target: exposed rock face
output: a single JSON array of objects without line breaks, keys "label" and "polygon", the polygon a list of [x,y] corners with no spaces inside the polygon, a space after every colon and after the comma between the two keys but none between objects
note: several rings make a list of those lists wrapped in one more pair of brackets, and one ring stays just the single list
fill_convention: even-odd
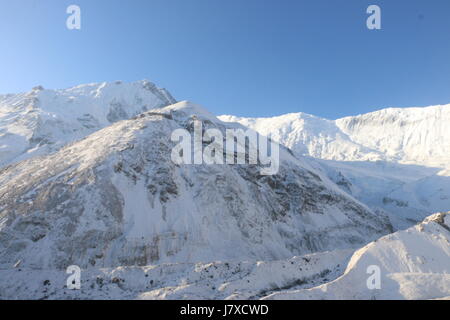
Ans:
[{"label": "exposed rock face", "polygon": [[0,173],[0,267],[11,267],[20,259],[22,267],[43,268],[64,268],[70,265],[105,267],[144,265],[165,262],[188,262],[226,260],[270,260],[330,249],[356,247],[393,230],[383,216],[376,214],[343,192],[327,178],[302,161],[296,158],[285,148],[280,149],[280,171],[274,176],[261,176],[259,165],[177,165],[169,159],[174,145],[170,140],[172,131],[181,127],[191,131],[193,119],[200,119],[208,126],[224,131],[229,125],[220,121],[203,109],[186,102],[159,109],[154,109],[130,120],[120,121],[50,155],[29,159],[2,169]]}]

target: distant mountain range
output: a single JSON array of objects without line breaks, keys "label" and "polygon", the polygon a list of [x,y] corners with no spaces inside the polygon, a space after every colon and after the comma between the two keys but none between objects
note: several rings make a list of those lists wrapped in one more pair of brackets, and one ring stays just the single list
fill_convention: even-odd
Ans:
[{"label": "distant mountain range", "polygon": [[319,164],[321,170],[343,189],[376,211],[388,213],[396,229],[403,229],[421,221],[431,213],[450,210],[450,105],[421,108],[390,108],[362,115],[334,120],[329,120],[302,113],[291,114],[270,118],[243,118],[232,116],[220,116],[219,119],[229,122],[237,122],[264,135],[270,135],[274,140],[291,149],[296,155],[311,158],[313,163]]}]

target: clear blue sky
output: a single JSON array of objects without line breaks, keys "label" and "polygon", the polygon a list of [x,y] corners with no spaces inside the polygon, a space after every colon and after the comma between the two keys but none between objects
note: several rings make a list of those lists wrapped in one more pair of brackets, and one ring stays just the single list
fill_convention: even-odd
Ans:
[{"label": "clear blue sky", "polygon": [[[390,106],[406,107],[450,103],[450,0],[172,0],[0,0],[0,93],[26,91],[39,84],[47,88],[64,88],[83,83],[119,80],[130,81],[148,79],[170,90],[179,101],[187,99],[202,104],[215,114],[234,114],[242,116],[268,116],[300,111],[331,118],[363,113]],[[382,8],[382,31],[371,31],[366,28],[366,8],[372,3]],[[74,3],[81,7],[82,29],[74,32],[66,28],[66,7]]]}]

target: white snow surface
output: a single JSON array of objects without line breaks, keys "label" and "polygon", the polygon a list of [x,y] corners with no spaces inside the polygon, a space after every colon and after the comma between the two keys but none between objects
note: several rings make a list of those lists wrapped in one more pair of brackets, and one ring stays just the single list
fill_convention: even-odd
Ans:
[{"label": "white snow surface", "polygon": [[49,153],[57,150],[66,144],[80,139],[117,121],[127,119],[148,110],[169,105],[176,102],[167,90],[157,88],[153,83],[144,80],[132,83],[123,83],[119,81],[112,83],[97,83],[82,85],[67,89],[59,90],[47,90],[39,86],[27,93],[0,95],[0,167],[15,162],[35,156]]},{"label": "white snow surface", "polygon": [[396,229],[404,229],[419,222],[427,216],[435,212],[450,210],[450,105],[444,105],[420,108],[390,108],[362,115],[333,120],[329,120],[302,113],[289,114],[271,118],[244,118],[232,116],[219,116],[222,121],[237,122],[273,139],[291,149],[298,155],[313,158],[312,165],[326,174],[344,190],[376,211],[387,213]]},{"label": "white snow surface", "polygon": [[443,105],[420,108],[390,108],[362,115],[347,117],[336,120],[330,120],[303,113],[295,113],[269,118],[246,118],[231,116],[218,116],[222,121],[231,122],[238,122],[257,131],[266,136],[270,134],[273,139],[288,147],[299,154],[327,160],[346,161],[375,161],[379,160],[398,163],[448,168],[450,161],[450,125],[450,105]]},{"label": "white snow surface", "polygon": [[[426,218],[423,222],[406,230],[391,234],[367,245],[354,253],[343,275],[335,280],[313,288],[296,290],[289,290],[271,294],[265,299],[439,299],[448,297],[450,292],[450,213],[439,213]],[[380,270],[380,287],[374,289],[367,285],[369,277],[372,273],[368,267],[377,266]]]}]

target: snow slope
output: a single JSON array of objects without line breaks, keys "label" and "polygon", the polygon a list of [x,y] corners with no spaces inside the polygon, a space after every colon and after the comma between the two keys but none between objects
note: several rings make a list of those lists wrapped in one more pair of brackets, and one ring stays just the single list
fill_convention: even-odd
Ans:
[{"label": "snow slope", "polygon": [[311,163],[317,170],[321,170],[344,190],[376,211],[388,214],[396,229],[404,229],[422,220],[434,212],[450,210],[450,124],[450,105],[421,108],[386,109],[363,115],[345,118],[332,121],[301,113],[269,118],[242,118],[231,116],[220,116],[223,121],[236,122],[253,129],[264,135],[270,135],[273,139],[290,148],[298,155],[316,158]]},{"label": "snow slope", "polygon": [[160,109],[154,109],[130,120],[120,121],[50,155],[29,159],[5,168],[0,173],[0,267],[11,268],[19,259],[23,267],[41,268],[65,268],[69,265],[112,267],[174,262],[266,260],[282,259],[297,255],[340,248],[357,247],[393,230],[383,215],[374,213],[341,190],[327,178],[314,170],[310,165],[296,158],[285,148],[280,149],[280,169],[277,175],[265,176],[260,174],[261,165],[177,165],[170,160],[173,144],[169,139],[174,129],[183,128],[192,132],[194,119],[202,119],[206,127],[213,127],[223,131],[229,126],[198,106],[187,102],[183,102]]},{"label": "snow slope", "polygon": [[410,164],[423,165],[429,167],[448,167],[450,158],[450,128],[450,105],[443,105],[423,108],[392,108],[354,117],[347,117],[336,121],[336,125],[355,142],[383,153],[388,161]]},{"label": "snow slope", "polygon": [[220,120],[228,122],[238,122],[259,132],[264,135],[271,135],[273,139],[288,147],[299,154],[327,160],[346,161],[375,161],[379,160],[398,163],[421,165],[429,167],[448,167],[450,159],[450,125],[450,105],[442,105],[423,108],[390,108],[366,114],[334,120],[329,120],[302,113],[294,113],[271,118],[244,118],[232,116],[219,116]]},{"label": "snow slope", "polygon": [[38,86],[28,93],[0,95],[0,167],[8,164],[38,155],[48,154],[57,150],[65,144],[78,140],[92,133],[117,121],[130,118],[147,110],[172,104],[176,102],[166,89],[159,89],[151,82],[145,80],[132,83],[96,83],[78,86],[62,90],[46,90]]},{"label": "snow slope", "polygon": [[[346,271],[342,276],[331,282],[314,288],[279,292],[269,295],[266,299],[438,299],[450,296],[450,213],[439,213],[429,217],[422,223],[406,230],[389,235],[369,244],[355,253],[348,264]],[[368,289],[367,282],[369,276],[373,274],[369,266],[376,266],[380,268],[380,289]]]},{"label": "snow slope", "polygon": [[237,122],[245,126],[253,129],[263,135],[270,136],[276,141],[284,145],[300,155],[323,159],[334,160],[356,161],[371,160],[371,161],[384,159],[383,154],[374,149],[370,149],[353,141],[350,137],[341,130],[335,121],[325,119],[303,113],[293,113],[271,118],[244,118],[232,116],[219,116],[218,118],[226,122]]}]

